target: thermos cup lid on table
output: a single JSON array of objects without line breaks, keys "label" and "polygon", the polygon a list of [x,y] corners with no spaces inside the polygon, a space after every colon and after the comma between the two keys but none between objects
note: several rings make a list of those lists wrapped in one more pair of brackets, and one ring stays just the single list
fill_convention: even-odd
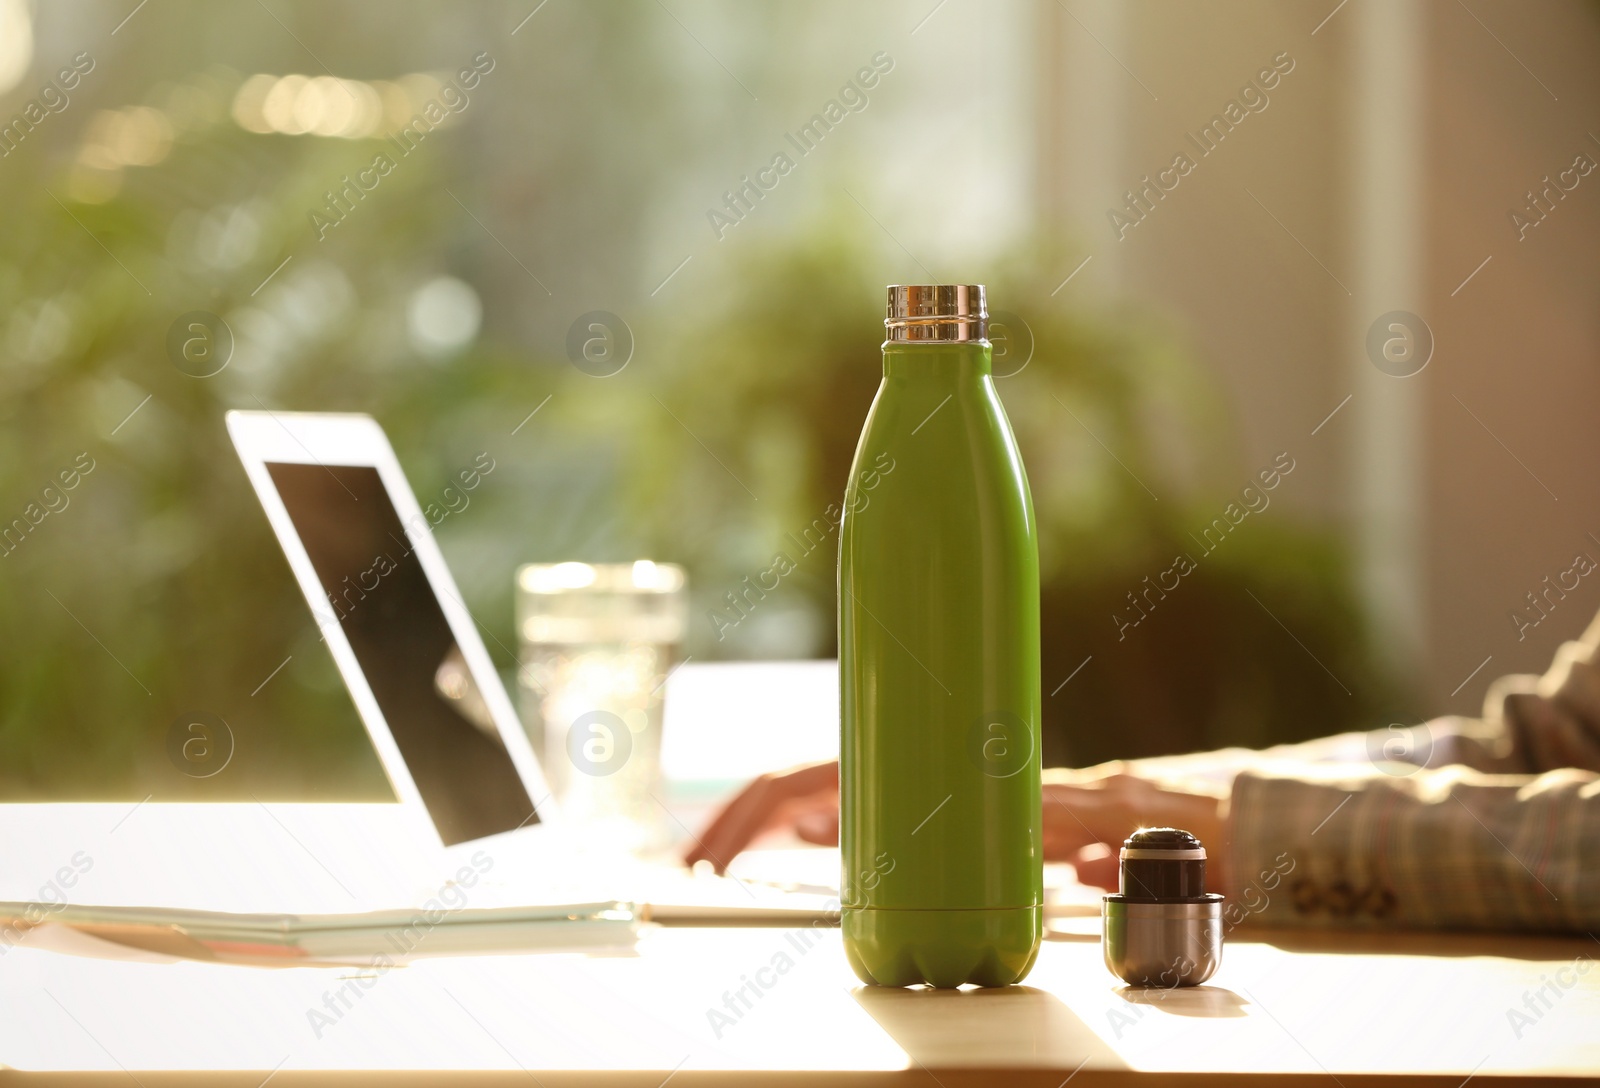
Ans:
[{"label": "thermos cup lid on table", "polygon": [[1132,986],[1172,987],[1198,985],[1211,977],[1220,964],[1223,938],[1222,895],[1205,891],[1206,853],[1202,843],[1190,832],[1174,828],[1150,828],[1137,831],[1126,839],[1120,852],[1119,893],[1103,897],[1103,959],[1111,972]]}]

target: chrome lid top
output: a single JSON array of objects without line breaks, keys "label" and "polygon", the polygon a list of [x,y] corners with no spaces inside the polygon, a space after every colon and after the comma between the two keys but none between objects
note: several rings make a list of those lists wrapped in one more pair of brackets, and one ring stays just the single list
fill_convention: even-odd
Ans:
[{"label": "chrome lid top", "polygon": [[967,342],[987,339],[987,315],[984,286],[980,285],[892,285],[888,287],[888,300],[885,322],[888,340],[892,342]]},{"label": "chrome lid top", "polygon": [[1207,856],[1201,841],[1189,832],[1180,829],[1162,827],[1137,830],[1126,839],[1120,851],[1120,859],[1191,860],[1204,860]]}]

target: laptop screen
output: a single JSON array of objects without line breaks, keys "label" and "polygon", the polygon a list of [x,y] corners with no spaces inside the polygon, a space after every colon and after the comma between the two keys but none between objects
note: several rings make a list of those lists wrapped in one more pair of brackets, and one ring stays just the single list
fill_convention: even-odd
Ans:
[{"label": "laptop screen", "polygon": [[437,598],[375,467],[267,462],[266,467],[316,571],[327,600],[315,611],[319,625],[338,624],[348,641],[443,842],[448,846],[539,822],[536,811],[511,758],[489,718]]}]

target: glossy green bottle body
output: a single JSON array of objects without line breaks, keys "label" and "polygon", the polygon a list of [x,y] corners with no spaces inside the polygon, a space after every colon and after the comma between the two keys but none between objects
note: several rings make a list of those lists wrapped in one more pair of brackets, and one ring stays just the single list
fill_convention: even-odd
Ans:
[{"label": "glossy green bottle body", "polygon": [[1023,465],[992,381],[989,343],[885,343],[884,374],[856,452],[841,529],[838,603],[841,674],[841,766],[842,926],[847,957],[862,981],[885,985],[1003,985],[1022,980],[1036,957],[1042,926],[1039,603],[1036,527]]}]

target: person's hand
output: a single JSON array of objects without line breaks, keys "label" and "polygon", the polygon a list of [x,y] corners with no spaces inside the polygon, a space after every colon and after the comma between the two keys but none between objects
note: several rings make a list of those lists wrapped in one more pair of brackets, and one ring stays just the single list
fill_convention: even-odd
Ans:
[{"label": "person's hand", "polygon": [[703,860],[710,862],[718,873],[725,872],[728,862],[761,834],[782,827],[789,827],[803,840],[821,845],[837,845],[839,832],[838,761],[828,761],[759,776],[724,806],[686,852],[685,861],[690,867]]},{"label": "person's hand", "polygon": [[1129,764],[1113,763],[1081,771],[1047,771],[1043,791],[1044,856],[1051,860],[1065,860],[1073,863],[1081,883],[1116,891],[1119,878],[1118,848],[1129,834],[1141,827],[1171,826],[1190,831],[1204,843],[1208,857],[1208,883],[1215,891],[1227,886],[1224,795],[1163,784],[1132,771]]},{"label": "person's hand", "polygon": [[[1139,827],[1176,826],[1194,833],[1206,845],[1212,886],[1225,887],[1226,846],[1223,795],[1163,784],[1134,772],[1133,765],[1117,762],[1081,770],[1048,770],[1043,788],[1043,852],[1046,860],[1072,862],[1082,883],[1114,890],[1118,881],[1118,849],[1125,838]],[[835,760],[759,776],[724,806],[684,855],[687,865],[708,860],[718,872],[754,839],[768,831],[788,827],[805,841],[827,846],[838,844],[838,766]]]}]

